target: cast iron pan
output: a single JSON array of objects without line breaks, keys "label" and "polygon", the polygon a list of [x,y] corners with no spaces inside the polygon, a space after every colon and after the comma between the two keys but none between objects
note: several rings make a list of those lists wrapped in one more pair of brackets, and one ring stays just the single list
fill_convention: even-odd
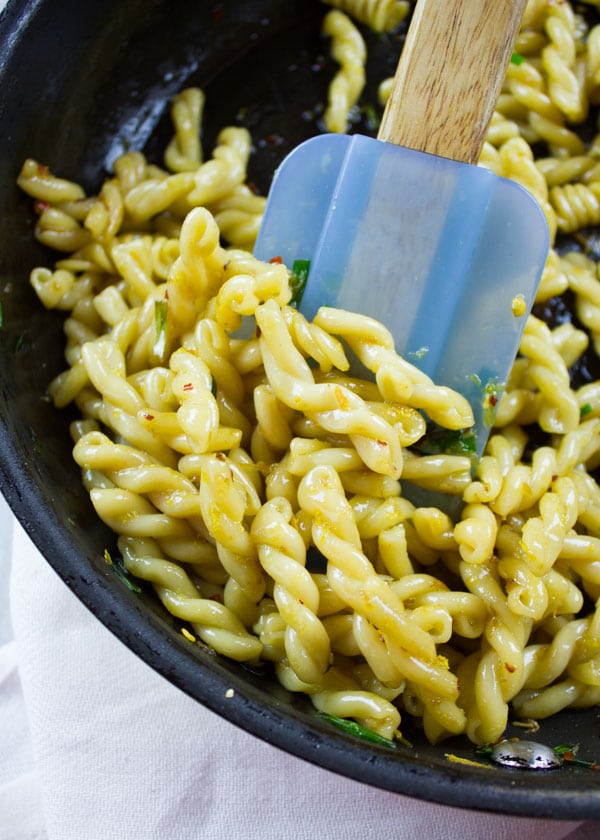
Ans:
[{"label": "cast iron pan", "polygon": [[[472,745],[458,738],[433,748],[416,732],[407,732],[415,747],[391,750],[365,744],[331,728],[317,716],[305,697],[289,695],[269,674],[242,667],[182,638],[178,624],[148,592],[132,593],[110,570],[103,558],[104,548],[114,548],[115,539],[97,520],[71,457],[67,412],[56,412],[44,397],[48,381],[63,368],[61,316],[43,311],[28,284],[28,273],[35,264],[51,264],[53,255],[33,242],[31,201],[17,190],[14,183],[24,157],[31,156],[49,165],[57,174],[83,182],[88,190],[96,190],[115,155],[127,148],[143,149],[156,161],[170,134],[168,100],[187,84],[200,84],[207,93],[205,147],[210,152],[217,131],[226,124],[244,124],[251,130],[257,150],[251,162],[250,179],[266,192],[274,167],[289,149],[316,132],[333,67],[318,29],[326,7],[308,0],[239,0],[219,3],[206,0],[36,0],[12,3],[0,18],[0,119],[3,152],[0,158],[0,289],[4,325],[0,331],[0,487],[19,520],[55,570],[90,610],[124,643],[164,677],[219,714],[258,737],[325,768],[378,787],[450,805],[530,816],[577,819],[600,818],[600,773],[577,767],[547,772],[478,769],[449,762],[445,753],[476,759]],[[567,712],[544,724],[536,738],[552,746],[566,741],[580,743],[580,757],[600,760],[599,711]],[[377,81],[392,72],[402,43],[402,31],[391,36],[369,36],[370,72]],[[370,115],[366,109],[357,128],[368,131]],[[365,98],[376,103],[374,87]],[[224,699],[228,688],[235,689],[232,699]]]}]

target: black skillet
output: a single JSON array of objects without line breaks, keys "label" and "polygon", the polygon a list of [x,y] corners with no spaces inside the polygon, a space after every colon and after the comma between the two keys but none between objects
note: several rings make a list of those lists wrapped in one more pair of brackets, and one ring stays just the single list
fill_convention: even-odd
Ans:
[{"label": "black skillet", "polygon": [[[103,559],[104,549],[114,547],[114,537],[97,521],[72,460],[67,425],[70,413],[55,411],[43,397],[48,381],[63,368],[61,316],[43,311],[28,284],[28,273],[35,264],[51,264],[52,254],[33,242],[31,201],[15,188],[15,178],[26,155],[48,164],[57,174],[83,182],[88,191],[96,190],[115,155],[127,148],[143,149],[157,162],[170,133],[167,103],[175,92],[188,84],[199,84],[207,93],[204,145],[209,152],[219,129],[226,124],[244,124],[251,130],[256,147],[250,166],[250,179],[266,192],[273,169],[288,150],[317,131],[328,84],[334,70],[318,28],[326,7],[313,0],[211,2],[207,0],[10,0],[0,19],[0,124],[2,132],[0,163],[0,298],[2,306],[0,337],[0,488],[27,532],[67,585],[120,640],[166,678],[205,705],[256,736],[323,767],[374,786],[445,804],[521,815],[571,819],[600,818],[600,773],[576,766],[545,772],[478,769],[448,761],[446,753],[476,759],[473,747],[461,738],[432,747],[416,731],[408,733],[415,745],[391,750],[365,743],[332,728],[317,716],[305,697],[289,695],[270,675],[239,666],[184,640],[178,625],[148,592],[132,593],[111,571]],[[600,760],[599,711],[567,712],[544,724],[536,738],[547,744],[580,743],[580,757]],[[370,77],[376,81],[392,73],[403,38],[402,28],[392,36],[368,36]],[[364,132],[372,128],[373,107],[363,108],[357,126]],[[363,98],[376,108],[375,84]],[[224,700],[227,688],[234,688],[234,698]]]}]

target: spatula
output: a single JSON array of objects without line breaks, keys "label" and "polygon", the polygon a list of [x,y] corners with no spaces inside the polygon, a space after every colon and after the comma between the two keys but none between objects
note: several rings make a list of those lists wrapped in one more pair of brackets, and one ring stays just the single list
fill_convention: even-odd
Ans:
[{"label": "spatula", "polygon": [[310,260],[310,271],[299,309],[310,319],[323,304],[370,315],[384,323],[394,336],[397,351],[440,384],[454,388],[466,397],[474,410],[476,450],[480,454],[489,436],[494,404],[507,379],[547,256],[548,232],[542,209],[526,189],[476,165],[512,51],[527,0],[419,0],[415,9],[377,139],[357,135],[325,134],[306,141],[287,156],[275,174],[255,249],[257,257],[267,260],[279,255],[290,268],[296,260]]}]

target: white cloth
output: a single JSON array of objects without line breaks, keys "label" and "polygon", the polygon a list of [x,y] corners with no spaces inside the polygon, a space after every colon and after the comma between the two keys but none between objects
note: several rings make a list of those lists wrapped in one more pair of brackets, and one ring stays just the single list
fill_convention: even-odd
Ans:
[{"label": "white cloth", "polygon": [[240,840],[360,840],[375,835],[396,840],[415,838],[487,840],[558,840],[572,833],[578,823],[507,817],[445,807],[378,790],[318,768],[266,744],[216,716],[163,679],[130,652],[83,607],[41,557],[19,526],[14,529],[11,586],[11,608],[15,642],[4,647],[0,664],[0,758],[5,764],[0,776],[0,840],[222,840],[228,836]]}]

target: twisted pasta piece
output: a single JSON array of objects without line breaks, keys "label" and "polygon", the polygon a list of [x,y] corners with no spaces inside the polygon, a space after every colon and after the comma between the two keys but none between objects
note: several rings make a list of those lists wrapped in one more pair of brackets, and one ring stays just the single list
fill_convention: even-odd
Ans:
[{"label": "twisted pasta piece", "polygon": [[349,363],[341,343],[316,324],[308,321],[297,309],[291,306],[285,306],[281,311],[295,345],[301,352],[318,363],[320,371],[328,372],[333,368],[346,372],[349,368]]},{"label": "twisted pasta piece", "polygon": [[175,132],[174,136],[167,146],[164,155],[165,165],[173,172],[194,171],[202,164],[202,150],[200,140],[201,123],[205,100],[204,92],[197,88],[187,88],[179,93],[173,100],[171,108],[171,115]]},{"label": "twisted pasta piece", "polygon": [[425,410],[436,423],[447,428],[462,429],[470,427],[473,423],[472,411],[467,401],[460,395],[451,389],[435,385],[430,378],[395,353],[393,337],[385,327],[372,319],[330,307],[323,307],[315,314],[314,323],[333,334],[342,336],[362,363],[375,374],[378,386],[384,399],[391,402],[405,403],[415,408]]},{"label": "twisted pasta piece", "polygon": [[397,708],[392,702],[395,691],[391,692],[388,699],[369,689],[364,689],[356,677],[360,672],[355,669],[350,673],[347,668],[333,667],[328,670],[321,682],[316,685],[307,684],[300,681],[286,662],[282,661],[276,665],[277,676],[284,687],[292,691],[301,691],[309,694],[312,702],[319,711],[333,716],[353,718],[360,724],[382,736],[391,739],[397,734],[400,723],[400,714]]},{"label": "twisted pasta piece", "polygon": [[540,576],[548,572],[561,552],[564,539],[577,520],[577,495],[573,482],[564,476],[553,483],[552,489],[541,498],[539,504],[539,516],[532,517],[524,524],[520,544],[520,556],[527,564],[533,573]]},{"label": "twisted pasta piece", "polygon": [[552,344],[550,331],[546,324],[531,315],[526,323],[519,349],[521,354],[529,360],[527,375],[541,392],[543,401],[539,414],[538,421],[543,430],[563,434],[577,428],[579,421],[579,411],[576,400],[570,388],[568,371],[562,358]]},{"label": "twisted pasta piece", "polygon": [[126,194],[124,200],[125,207],[134,222],[139,224],[176,205],[177,201],[186,196],[194,189],[195,182],[193,173],[185,172],[178,172],[171,175],[159,173],[153,177],[148,177],[134,185]]},{"label": "twisted pasta piece", "polygon": [[[313,517],[312,534],[315,545],[328,560],[328,575],[331,585],[344,602],[381,632],[385,639],[389,657],[399,672],[422,688],[430,714],[449,731],[462,732],[464,719],[456,704],[458,690],[455,677],[447,668],[443,659],[438,656],[432,639],[404,610],[402,605],[387,584],[375,574],[374,569],[362,552],[360,538],[340,481],[333,469],[324,466],[315,468],[301,480],[298,490],[299,504]],[[431,702],[434,695],[438,698],[436,706]]]},{"label": "twisted pasta piece", "polygon": [[251,138],[247,129],[239,127],[228,127],[221,130],[217,138],[217,143],[211,158],[197,168],[192,176],[192,187],[185,197],[184,206],[186,211],[198,206],[210,206],[212,202],[221,200],[245,181],[247,163],[251,147]]},{"label": "twisted pasta piece", "polygon": [[130,306],[139,306],[150,296],[156,292],[156,285],[154,281],[151,250],[148,241],[138,238],[119,242],[112,247],[110,251],[111,258],[120,276],[124,282],[125,297]]},{"label": "twisted pasta piece", "polygon": [[111,242],[121,228],[125,211],[122,193],[116,180],[112,179],[104,182],[98,196],[98,200],[94,202],[85,216],[84,225],[92,234],[95,240],[101,242]]},{"label": "twisted pasta piece", "polygon": [[126,569],[137,577],[151,582],[159,598],[170,613],[190,623],[200,638],[214,650],[232,659],[243,662],[253,662],[261,656],[262,647],[259,640],[247,632],[235,614],[224,605],[212,599],[202,597],[190,578],[180,566],[165,559],[154,541],[149,538],[139,539],[121,536],[118,543]]},{"label": "twisted pasta piece", "polygon": [[266,198],[256,194],[245,184],[238,184],[226,195],[210,204],[210,208],[223,237],[232,247],[252,250],[261,224],[266,204]]},{"label": "twisted pasta piece", "polygon": [[489,564],[460,563],[460,574],[468,590],[482,600],[491,616],[487,621],[484,635],[485,641],[480,651],[465,658],[458,666],[457,673],[461,686],[460,705],[464,708],[467,718],[466,730],[473,743],[493,743],[501,736],[506,727],[508,716],[508,703],[521,689],[524,677],[524,665],[523,648],[531,630],[532,618],[515,616],[509,608],[498,577]]},{"label": "twisted pasta piece", "polygon": [[345,132],[352,108],[356,105],[365,84],[365,74],[366,48],[362,37],[347,15],[340,11],[333,10],[326,15],[323,24],[323,34],[332,38],[331,51],[334,59],[339,63],[340,67],[329,87],[328,96],[328,104],[323,117],[325,125],[328,131],[341,133]]},{"label": "twisted pasta piece", "polygon": [[215,293],[222,282],[224,266],[226,259],[219,243],[219,231],[212,215],[206,209],[199,207],[189,212],[182,226],[180,240],[180,255],[173,264],[166,286],[166,296],[168,300],[167,345],[178,336],[192,328],[198,316],[205,308],[208,301]]},{"label": "twisted pasta piece", "polygon": [[17,184],[26,193],[37,200],[51,204],[56,204],[67,201],[76,201],[84,198],[85,194],[81,186],[71,181],[53,175],[48,167],[28,157],[25,161],[17,178]]},{"label": "twisted pasta piece", "polygon": [[566,185],[552,187],[549,194],[550,202],[556,213],[558,229],[565,233],[570,233],[584,227],[600,224],[600,183],[589,184],[577,183],[564,184]]},{"label": "twisted pasta piece", "polygon": [[200,502],[204,524],[211,537],[215,540],[220,561],[230,576],[235,580],[249,605],[258,604],[265,591],[265,578],[258,560],[256,548],[246,523],[247,517],[255,515],[260,508],[260,500],[254,488],[232,461],[222,454],[208,455],[202,460],[200,478]]},{"label": "twisted pasta piece", "polygon": [[454,528],[454,538],[458,546],[460,555],[464,561],[474,563],[484,563],[492,559],[497,533],[497,521],[492,511],[484,505],[480,504],[466,505],[463,511],[461,520]]},{"label": "twisted pasta piece", "polygon": [[289,283],[289,273],[285,266],[278,264],[266,264],[252,258],[243,262],[240,266],[240,271],[235,273],[232,265],[224,282],[207,311],[227,332],[232,332],[240,328],[243,316],[256,315],[258,307],[266,301],[283,305],[289,302],[291,295]]},{"label": "twisted pasta piece", "polygon": [[256,319],[261,332],[261,351],[268,380],[278,398],[291,408],[302,411],[327,430],[348,434],[363,461],[373,470],[396,478],[400,476],[402,465],[402,453],[396,432],[386,421],[371,412],[360,397],[347,389],[333,384],[316,384],[310,369],[302,356],[294,347],[279,306],[271,299],[256,310]]},{"label": "twisted pasta piece", "polygon": [[292,523],[293,513],[291,506],[286,499],[280,497],[266,501],[254,518],[251,529],[251,535],[256,545],[261,566],[274,581],[273,597],[280,614],[286,623],[285,638],[285,650],[290,666],[302,682],[313,683],[319,682],[329,664],[330,645],[327,633],[322,623],[317,617],[319,598],[318,588],[305,568],[306,552],[304,541]]},{"label": "twisted pasta piece", "polygon": [[582,122],[587,115],[587,100],[585,88],[585,64],[578,59],[575,40],[575,20],[573,10],[569,4],[549,4],[545,27],[550,42],[542,51],[542,64],[547,75],[549,93],[552,100],[571,122]]},{"label": "twisted pasta piece", "polygon": [[251,425],[245,413],[244,403],[246,396],[244,382],[234,363],[231,350],[229,337],[222,327],[212,319],[202,318],[197,321],[192,337],[183,343],[203,362],[211,376],[211,389],[216,391],[215,395],[221,423],[239,431],[241,442],[245,444],[250,440]]},{"label": "twisted pasta piece", "polygon": [[376,32],[388,32],[396,28],[406,17],[411,6],[407,0],[324,0],[328,5],[332,6],[349,15],[356,20],[367,25]]}]

